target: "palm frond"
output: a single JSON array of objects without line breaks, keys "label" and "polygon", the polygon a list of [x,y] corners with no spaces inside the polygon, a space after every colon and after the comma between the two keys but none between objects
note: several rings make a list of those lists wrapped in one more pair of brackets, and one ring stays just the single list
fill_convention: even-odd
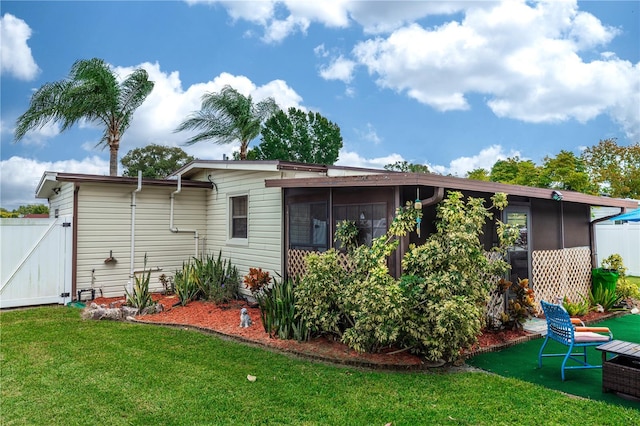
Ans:
[{"label": "palm frond", "polygon": [[235,142],[241,142],[241,152],[245,151],[248,143],[260,134],[262,123],[279,109],[273,98],[268,98],[255,105],[251,96],[245,96],[232,87],[227,85],[219,92],[213,92],[205,93],[202,97],[201,109],[191,114],[176,128],[176,132],[188,130],[200,132],[187,140],[186,145],[206,140],[210,140],[218,144],[225,144]]},{"label": "palm frond", "polygon": [[42,86],[32,95],[29,107],[17,120],[15,134],[15,141],[22,139],[29,130],[38,129],[52,121],[61,121],[62,131],[74,124],[78,120],[69,119],[64,112],[69,108],[66,104],[65,94],[71,84],[66,81],[58,81],[60,82],[47,83]]}]

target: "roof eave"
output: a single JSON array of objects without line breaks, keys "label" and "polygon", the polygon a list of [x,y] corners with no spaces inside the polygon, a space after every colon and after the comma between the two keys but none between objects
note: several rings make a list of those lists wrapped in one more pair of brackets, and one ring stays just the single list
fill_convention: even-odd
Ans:
[{"label": "roof eave", "polygon": [[[451,190],[463,190],[490,193],[503,192],[509,195],[535,198],[540,199],[552,199],[556,190],[545,188],[540,188],[483,181],[441,175],[420,173],[383,173],[379,174],[337,177],[330,177],[287,179],[273,179],[265,181],[265,187],[293,188],[298,187],[356,187],[417,185],[439,187]],[[638,203],[636,201],[590,195],[572,191],[562,190],[563,202],[572,202],[597,206],[603,206],[627,208],[637,208]]]}]

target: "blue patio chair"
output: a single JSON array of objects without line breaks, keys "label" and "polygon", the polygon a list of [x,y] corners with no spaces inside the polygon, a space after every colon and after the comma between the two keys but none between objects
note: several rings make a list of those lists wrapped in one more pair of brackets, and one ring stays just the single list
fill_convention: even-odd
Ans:
[{"label": "blue patio chair", "polygon": [[[579,320],[572,319],[562,305],[540,301],[546,318],[547,326],[547,334],[538,355],[538,368],[542,368],[542,357],[564,357],[561,368],[561,375],[563,382],[565,379],[565,370],[572,369],[602,368],[602,365],[592,365],[587,362],[587,347],[594,346],[598,346],[612,340],[613,336],[610,330],[606,327],[586,327],[576,326],[576,324],[580,324]],[[549,340],[553,340],[567,347],[567,351],[562,353],[546,354],[542,354]],[[570,359],[580,364],[576,366],[567,366],[567,361]],[[574,348],[582,350],[574,352]]]}]

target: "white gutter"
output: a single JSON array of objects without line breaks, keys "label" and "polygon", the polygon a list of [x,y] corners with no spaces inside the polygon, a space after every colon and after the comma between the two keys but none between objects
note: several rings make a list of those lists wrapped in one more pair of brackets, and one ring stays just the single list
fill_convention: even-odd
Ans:
[{"label": "white gutter", "polygon": [[140,169],[138,172],[138,185],[136,189],[131,194],[131,231],[130,254],[130,267],[129,280],[127,284],[127,289],[131,294],[133,291],[134,272],[135,254],[135,226],[136,204],[136,194],[141,191],[142,183],[142,172]]},{"label": "white gutter", "polygon": [[169,230],[173,233],[193,233],[195,242],[195,257],[198,258],[198,253],[199,237],[197,229],[179,229],[176,227],[174,227],[174,203],[175,195],[181,192],[181,180],[182,174],[178,174],[178,183],[176,191],[172,192],[170,196],[170,221]]}]

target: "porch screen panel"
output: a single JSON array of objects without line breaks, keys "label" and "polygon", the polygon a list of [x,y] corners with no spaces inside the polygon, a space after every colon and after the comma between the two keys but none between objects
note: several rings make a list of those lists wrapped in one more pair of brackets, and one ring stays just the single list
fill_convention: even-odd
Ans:
[{"label": "porch screen panel", "polygon": [[326,202],[320,202],[316,203],[297,203],[289,205],[289,248],[294,249],[313,250],[324,251],[328,249],[329,231],[327,213],[327,206]]},{"label": "porch screen panel", "polygon": [[[355,223],[359,230],[358,240],[359,244],[363,244],[370,245],[373,239],[383,235],[387,229],[386,210],[387,208],[386,203],[374,203],[370,204],[338,205],[333,208],[335,227],[341,222],[345,220],[351,221]],[[338,242],[337,247],[341,247]]]}]

